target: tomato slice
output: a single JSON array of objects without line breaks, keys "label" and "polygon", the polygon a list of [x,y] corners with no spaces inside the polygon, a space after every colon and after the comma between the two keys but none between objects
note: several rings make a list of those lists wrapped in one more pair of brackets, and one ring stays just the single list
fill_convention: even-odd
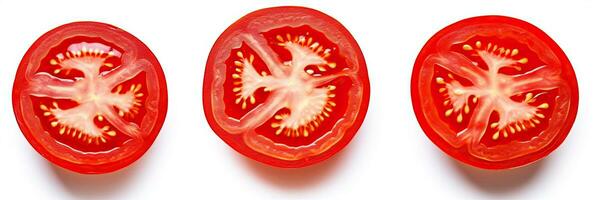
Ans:
[{"label": "tomato slice", "polygon": [[165,118],[167,107],[167,94],[165,78],[158,61],[149,49],[139,40],[127,32],[111,25],[95,22],[75,22],[58,27],[41,36],[30,48],[22,59],[17,72],[13,89],[13,108],[19,126],[29,143],[43,156],[54,164],[79,173],[104,173],[114,171],[129,165],[144,154],[156,138]]},{"label": "tomato slice", "polygon": [[217,40],[209,56],[205,72],[203,91],[203,102],[207,119],[211,127],[226,143],[239,152],[255,160],[278,167],[301,167],[317,163],[330,157],[342,149],[353,137],[363,121],[369,101],[369,83],[366,66],[360,49],[353,37],[338,21],[318,11],[301,7],[274,7],[256,11],[245,16],[230,26]]},{"label": "tomato slice", "polygon": [[438,147],[451,156],[460,161],[477,167],[489,169],[505,169],[529,164],[546,156],[559,146],[567,136],[575,119],[578,106],[578,87],[573,69],[567,57],[557,44],[540,29],[524,21],[504,16],[481,16],[467,19],[457,22],[439,31],[427,42],[419,54],[415,63],[411,83],[411,91],[413,106],[419,123],[426,134]]}]

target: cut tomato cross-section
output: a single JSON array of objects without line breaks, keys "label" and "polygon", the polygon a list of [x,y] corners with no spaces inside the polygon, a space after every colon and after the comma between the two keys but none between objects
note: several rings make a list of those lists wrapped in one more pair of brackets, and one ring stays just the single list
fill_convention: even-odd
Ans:
[{"label": "cut tomato cross-section", "polygon": [[61,26],[47,33],[36,41],[24,57],[18,70],[13,91],[13,102],[16,117],[23,133],[36,150],[51,161],[60,166],[82,173],[102,173],[116,170],[130,164],[141,156],[150,146],[158,133],[165,116],[167,99],[164,77],[158,62],[145,45],[131,35],[110,25],[92,22],[78,22]]},{"label": "cut tomato cross-section", "polygon": [[568,133],[575,119],[578,103],[578,92],[576,78],[570,63],[562,51],[553,40],[535,26],[516,19],[498,16],[485,16],[463,20],[445,28],[432,37],[421,51],[415,64],[411,84],[413,105],[419,122],[429,138],[448,154],[462,161],[481,168],[498,169],[515,167],[527,164],[544,157],[560,145]]},{"label": "cut tomato cross-section", "polygon": [[[260,10],[245,16],[225,31],[213,47],[206,67],[203,95],[205,112],[210,125],[223,140],[242,153],[256,160],[279,167],[299,167],[309,165],[328,158],[345,146],[353,136],[361,124],[366,111],[369,97],[369,86],[365,64],[361,53],[355,41],[343,26],[333,19],[317,11],[299,7],[279,7]],[[275,19],[275,23],[269,23],[270,19]]]}]

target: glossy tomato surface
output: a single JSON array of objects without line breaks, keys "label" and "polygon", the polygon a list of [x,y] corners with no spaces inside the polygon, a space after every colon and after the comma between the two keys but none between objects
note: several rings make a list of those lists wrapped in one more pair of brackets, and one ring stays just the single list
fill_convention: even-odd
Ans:
[{"label": "glossy tomato surface", "polygon": [[578,105],[578,89],[575,74],[569,60],[561,49],[551,38],[538,28],[524,21],[504,16],[481,16],[467,19],[454,23],[435,34],[425,45],[417,57],[413,71],[411,86],[412,101],[416,116],[423,130],[430,139],[447,154],[462,162],[481,168],[492,169],[506,169],[525,165],[545,157],[560,145],[568,134],[575,119]]},{"label": "glossy tomato surface", "polygon": [[229,27],[217,40],[209,56],[205,72],[203,91],[203,101],[206,117],[213,130],[228,144],[238,152],[255,160],[278,167],[303,167],[325,160],[344,148],[353,137],[363,121],[369,101],[369,83],[366,66],[360,49],[353,37],[338,21],[316,10],[300,7],[275,7],[255,11],[243,17]]},{"label": "glossy tomato surface", "polygon": [[79,173],[106,173],[126,167],[143,155],[153,143],[163,123],[167,108],[167,94],[165,78],[159,63],[148,47],[132,35],[119,28],[106,24],[95,22],[75,22],[58,27],[41,36],[30,48],[22,59],[17,72],[13,88],[13,108],[19,126],[29,143],[43,156],[54,164]]}]

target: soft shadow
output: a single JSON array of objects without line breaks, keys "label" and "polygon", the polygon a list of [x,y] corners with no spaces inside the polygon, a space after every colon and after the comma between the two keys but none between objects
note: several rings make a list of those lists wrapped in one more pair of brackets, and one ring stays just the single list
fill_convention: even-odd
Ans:
[{"label": "soft shadow", "polygon": [[304,190],[310,188],[312,188],[326,180],[335,172],[337,168],[348,154],[351,148],[347,147],[337,154],[325,161],[308,167],[291,169],[272,167],[244,157],[241,158],[254,174],[269,184],[287,190]]},{"label": "soft shadow", "polygon": [[489,170],[481,169],[469,166],[456,161],[452,160],[453,165],[455,165],[457,170],[464,175],[463,177],[472,185],[484,192],[494,195],[504,195],[520,191],[524,188],[532,183],[535,178],[543,169],[547,162],[547,159],[543,159],[535,163],[523,167],[506,170]]},{"label": "soft shadow", "polygon": [[76,197],[76,199],[86,199],[90,198],[95,199],[106,199],[115,196],[124,191],[125,191],[134,176],[142,166],[142,159],[141,159],[131,165],[121,170],[106,174],[97,174],[91,175],[75,173],[49,163],[48,164],[59,181],[58,182],[62,184],[66,191]]}]

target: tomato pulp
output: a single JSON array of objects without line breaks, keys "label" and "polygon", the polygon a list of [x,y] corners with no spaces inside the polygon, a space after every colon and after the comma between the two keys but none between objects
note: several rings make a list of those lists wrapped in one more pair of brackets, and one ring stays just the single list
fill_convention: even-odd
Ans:
[{"label": "tomato pulp", "polygon": [[143,155],[152,144],[159,132],[165,118],[167,107],[167,94],[165,78],[159,63],[153,54],[140,40],[121,29],[110,25],[96,22],[75,22],[58,27],[44,34],[32,45],[23,58],[18,68],[13,88],[13,108],[19,127],[30,144],[43,156],[54,164],[79,173],[104,173],[114,171],[129,165]]},{"label": "tomato pulp", "polygon": [[439,31],[427,42],[419,54],[415,63],[411,83],[412,103],[419,123],[426,134],[436,145],[449,155],[460,161],[477,167],[489,169],[506,169],[525,165],[545,157],[560,145],[569,133],[575,118],[578,106],[578,86],[572,66],[563,51],[551,38],[538,28],[524,21],[504,16],[482,16],[467,19],[457,22]]},{"label": "tomato pulp", "polygon": [[278,167],[301,167],[313,164],[329,158],[343,148],[353,137],[363,121],[369,101],[369,83],[366,66],[360,49],[353,37],[338,21],[318,11],[301,7],[276,7],[256,11],[243,17],[229,27],[219,38],[214,45],[208,59],[205,72],[203,90],[203,103],[207,120],[214,131],[228,144],[237,151],[255,160]]}]

